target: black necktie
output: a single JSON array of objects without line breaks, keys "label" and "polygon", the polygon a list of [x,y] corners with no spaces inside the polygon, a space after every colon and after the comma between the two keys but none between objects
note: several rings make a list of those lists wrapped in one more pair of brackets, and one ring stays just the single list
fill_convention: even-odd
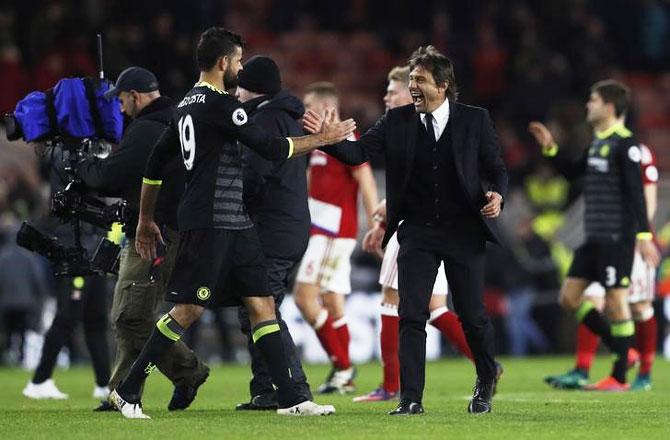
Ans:
[{"label": "black necktie", "polygon": [[431,143],[435,143],[437,141],[436,140],[433,123],[433,117],[431,113],[426,113],[425,118],[426,128],[429,139]]}]

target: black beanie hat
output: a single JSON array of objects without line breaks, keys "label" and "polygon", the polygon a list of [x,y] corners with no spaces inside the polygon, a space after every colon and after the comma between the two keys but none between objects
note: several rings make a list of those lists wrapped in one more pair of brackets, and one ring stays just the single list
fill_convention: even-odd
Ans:
[{"label": "black beanie hat", "polygon": [[243,65],[243,69],[238,72],[238,85],[249,91],[261,94],[272,95],[278,93],[281,89],[281,79],[279,69],[276,63],[271,58],[264,56],[258,55],[251,58]]}]

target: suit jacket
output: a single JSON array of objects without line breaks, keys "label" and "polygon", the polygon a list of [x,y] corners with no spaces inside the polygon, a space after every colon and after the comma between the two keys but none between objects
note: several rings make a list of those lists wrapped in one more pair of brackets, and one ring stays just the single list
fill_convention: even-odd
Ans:
[{"label": "suit jacket", "polygon": [[[450,101],[450,117],[452,143],[458,180],[468,202],[470,215],[474,221],[481,222],[488,241],[500,243],[499,235],[495,219],[484,218],[480,213],[480,209],[487,203],[485,196],[486,191],[495,191],[505,197],[508,185],[507,171],[501,155],[501,151],[497,134],[487,110]],[[355,165],[365,162],[377,154],[385,154],[386,164],[387,228],[383,242],[384,247],[398,227],[400,211],[404,200],[414,161],[419,116],[416,112],[413,104],[389,110],[356,142],[346,141],[322,149],[348,164]]]}]

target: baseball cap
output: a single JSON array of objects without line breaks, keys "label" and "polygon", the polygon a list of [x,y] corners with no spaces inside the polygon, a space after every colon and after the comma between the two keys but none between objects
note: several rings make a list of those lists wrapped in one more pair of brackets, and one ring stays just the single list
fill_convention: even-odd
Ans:
[{"label": "baseball cap", "polygon": [[123,70],[117,79],[115,85],[110,88],[104,95],[107,100],[113,96],[117,96],[120,92],[134,90],[141,93],[145,93],[155,91],[159,88],[158,82],[154,74],[148,70],[137,66],[132,66]]}]

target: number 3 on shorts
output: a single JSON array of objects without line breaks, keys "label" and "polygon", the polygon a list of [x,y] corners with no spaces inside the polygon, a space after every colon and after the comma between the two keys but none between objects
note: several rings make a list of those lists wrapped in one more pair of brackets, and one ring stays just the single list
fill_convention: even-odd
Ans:
[{"label": "number 3 on shorts", "polygon": [[193,167],[195,155],[195,137],[193,121],[191,115],[188,114],[179,119],[178,126],[179,135],[183,159],[186,169],[190,171]]}]

